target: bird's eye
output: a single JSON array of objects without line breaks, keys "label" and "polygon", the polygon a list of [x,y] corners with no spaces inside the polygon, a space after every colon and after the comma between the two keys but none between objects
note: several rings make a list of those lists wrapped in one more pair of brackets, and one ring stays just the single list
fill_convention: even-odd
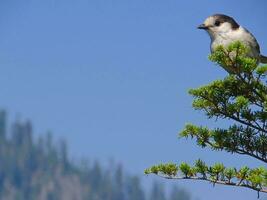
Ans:
[{"label": "bird's eye", "polygon": [[215,21],[215,26],[220,26],[221,22],[220,24],[220,21]]}]

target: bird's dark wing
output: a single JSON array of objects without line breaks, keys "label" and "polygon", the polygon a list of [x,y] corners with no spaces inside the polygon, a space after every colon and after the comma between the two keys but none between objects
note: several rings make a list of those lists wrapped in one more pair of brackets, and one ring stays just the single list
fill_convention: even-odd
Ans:
[{"label": "bird's dark wing", "polygon": [[260,55],[260,63],[267,64],[267,57],[262,55]]},{"label": "bird's dark wing", "polygon": [[251,38],[251,42],[250,45],[257,51],[258,51],[259,54],[260,52],[260,48],[259,44],[256,39],[253,35],[254,34],[250,33],[246,28],[245,30],[247,31]]}]

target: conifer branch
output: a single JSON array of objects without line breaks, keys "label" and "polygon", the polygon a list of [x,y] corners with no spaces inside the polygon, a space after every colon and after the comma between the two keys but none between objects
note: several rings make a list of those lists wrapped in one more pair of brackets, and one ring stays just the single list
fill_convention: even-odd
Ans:
[{"label": "conifer branch", "polygon": [[[267,86],[266,84],[267,66],[258,65],[257,60],[247,57],[249,50],[240,42],[235,42],[226,48],[219,46],[209,57],[210,60],[227,70],[230,74],[221,80],[217,80],[205,86],[195,89],[191,89],[188,93],[194,97],[193,108],[197,110],[202,110],[210,118],[222,119],[227,118],[234,123],[227,128],[218,128],[211,130],[205,127],[187,124],[180,134],[180,137],[196,139],[197,144],[202,147],[209,147],[213,150],[222,150],[243,155],[247,155],[251,157],[267,163]],[[156,174],[164,178],[171,179],[187,179],[207,181],[216,184],[244,187],[260,192],[267,193],[267,169],[263,167],[252,169],[245,167],[238,170],[235,168],[226,168],[223,164],[219,163],[209,167],[201,160],[197,160],[193,167],[185,163],[178,165],[170,163],[157,165],[145,170],[145,174]]]}]

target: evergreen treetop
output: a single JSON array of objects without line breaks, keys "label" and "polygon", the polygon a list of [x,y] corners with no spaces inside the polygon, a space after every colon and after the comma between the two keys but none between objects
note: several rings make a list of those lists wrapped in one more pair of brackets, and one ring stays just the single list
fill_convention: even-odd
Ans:
[{"label": "evergreen treetop", "polygon": [[[184,128],[179,135],[182,138],[191,138],[196,140],[197,144],[201,147],[208,147],[215,151],[224,151],[237,154],[246,155],[261,161],[266,165],[267,161],[267,88],[266,84],[267,66],[259,65],[256,59],[246,57],[248,50],[241,42],[235,42],[226,48],[220,46],[208,58],[213,62],[224,68],[231,69],[231,73],[221,80],[216,80],[209,84],[198,88],[189,90],[189,94],[193,96],[193,108],[197,110],[202,110],[208,118],[215,118],[218,124],[218,119],[229,119],[232,123],[226,128],[220,127],[213,129],[207,127],[188,124]],[[267,193],[267,169],[263,166],[253,169],[246,166],[239,169],[235,168],[227,168],[221,163],[216,163],[212,166],[207,166],[204,161],[198,159],[193,167],[184,162],[178,165],[173,163],[163,164],[153,166],[145,170],[145,174],[156,174],[163,177],[173,179],[188,179],[209,181],[215,184],[222,184],[226,185],[244,187],[261,192]]]}]

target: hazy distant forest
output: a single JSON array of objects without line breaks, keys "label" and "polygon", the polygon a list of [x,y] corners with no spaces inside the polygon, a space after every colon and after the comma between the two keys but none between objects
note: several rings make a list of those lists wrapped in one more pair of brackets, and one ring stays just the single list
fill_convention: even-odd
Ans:
[{"label": "hazy distant forest", "polygon": [[43,137],[33,139],[33,133],[31,121],[16,121],[11,124],[7,122],[5,110],[0,112],[0,199],[9,200],[190,200],[189,194],[185,191],[176,187],[172,188],[168,195],[162,184],[155,182],[149,191],[145,190],[138,176],[128,175],[121,165],[110,166],[105,168],[97,161],[88,161],[74,162],[69,159],[67,144],[63,141],[53,141],[52,133],[48,133]]}]

